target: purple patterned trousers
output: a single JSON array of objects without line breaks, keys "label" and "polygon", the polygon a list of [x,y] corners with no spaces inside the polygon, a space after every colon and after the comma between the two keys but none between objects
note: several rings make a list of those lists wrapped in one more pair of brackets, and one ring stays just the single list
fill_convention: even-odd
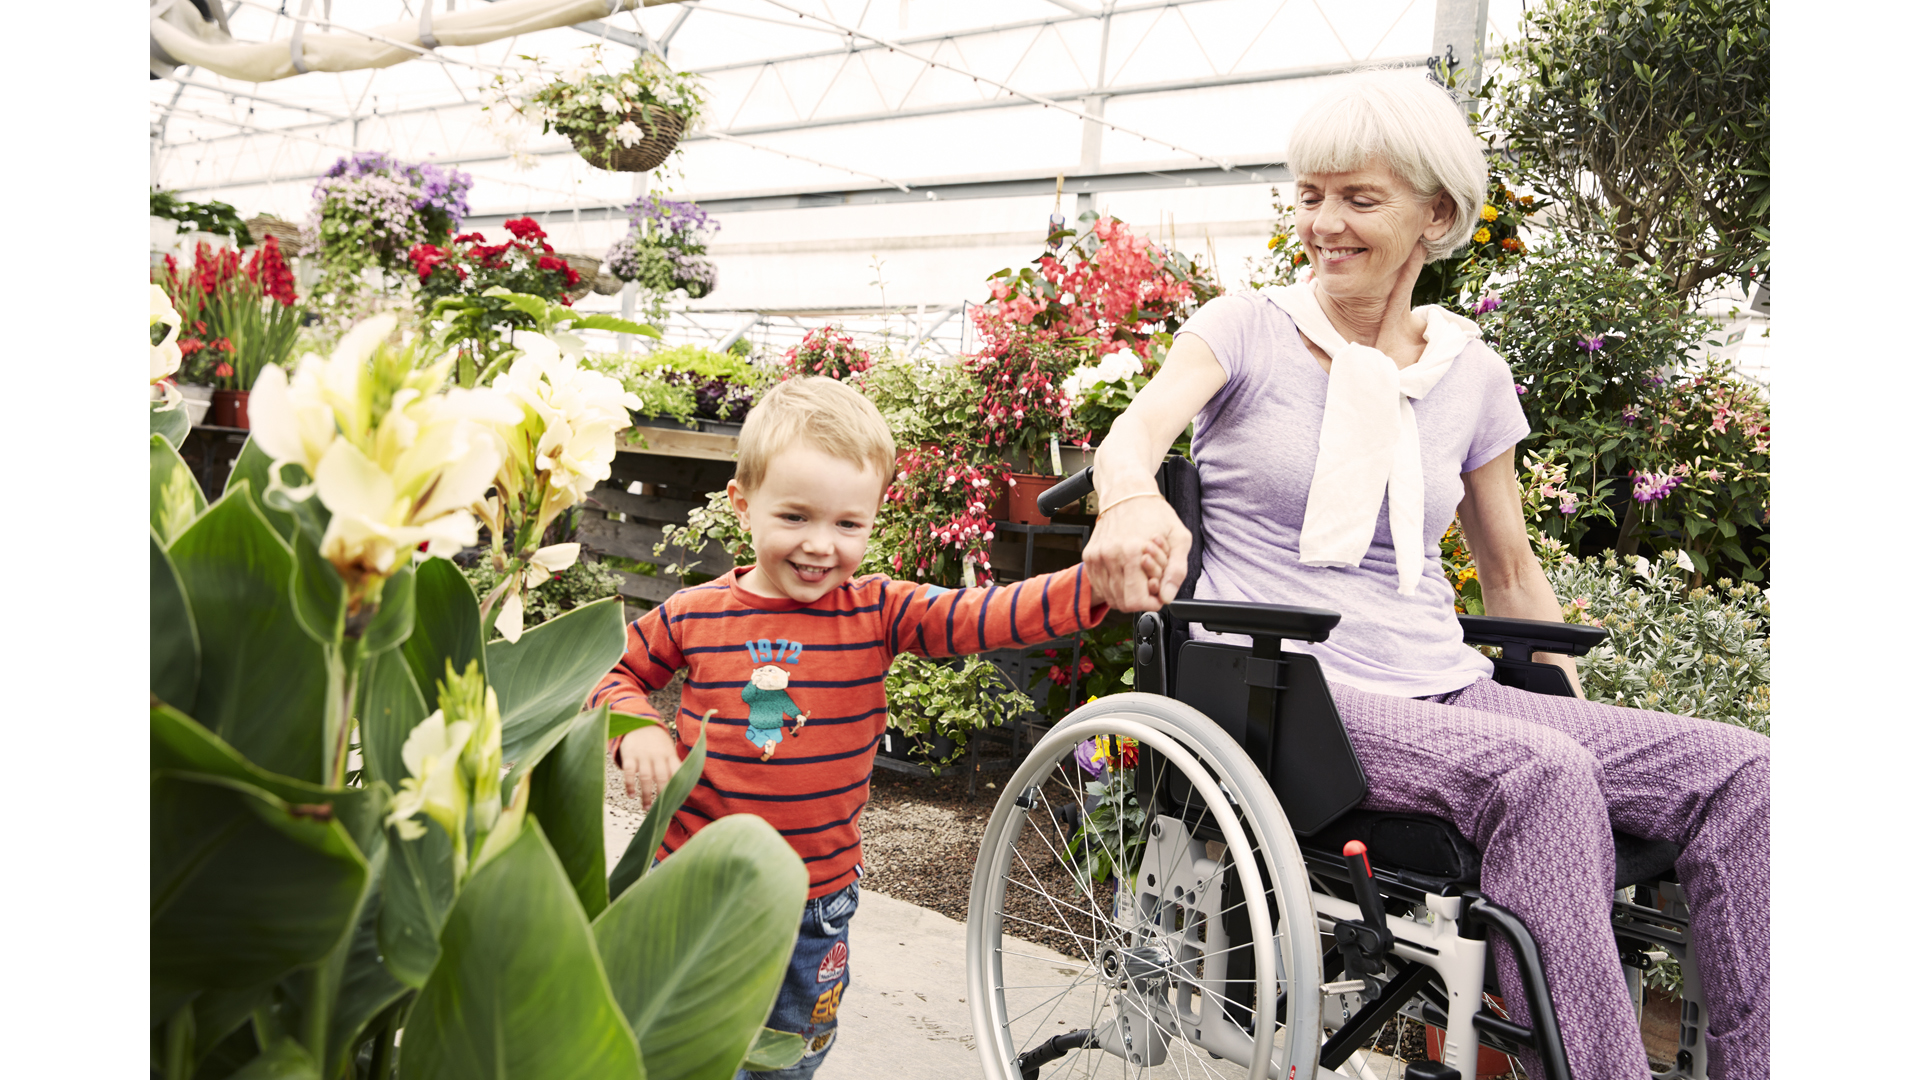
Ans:
[{"label": "purple patterned trousers", "polygon": [[[1417,812],[1445,817],[1481,849],[1482,890],[1489,899],[1517,913],[1536,937],[1575,1080],[1644,1080],[1650,1075],[1610,926],[1613,856],[1611,831],[1683,845],[1676,868],[1691,911],[1694,946],[1709,1016],[1708,1068],[1715,1080],[1750,1080],[1769,1076],[1769,742],[1765,737],[1725,723],[1522,692],[1484,680],[1435,700],[1405,699],[1329,684],[1371,788],[1365,809]],[[1503,987],[1520,986],[1511,951],[1497,942],[1494,963]],[[1522,1024],[1528,1020],[1524,995],[1508,992],[1505,1007]],[[1527,1054],[1522,1067],[1540,1075]]]}]

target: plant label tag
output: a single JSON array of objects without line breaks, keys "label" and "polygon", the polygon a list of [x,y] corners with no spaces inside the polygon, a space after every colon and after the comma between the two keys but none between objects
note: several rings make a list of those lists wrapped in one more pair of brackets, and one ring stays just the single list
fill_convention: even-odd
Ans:
[{"label": "plant label tag", "polygon": [[963,564],[963,587],[968,588],[972,588],[976,585],[976,580],[973,562],[967,562]]},{"label": "plant label tag", "polygon": [[1058,434],[1050,436],[1050,450],[1052,470],[1052,475],[1057,476],[1063,475],[1063,469]]}]

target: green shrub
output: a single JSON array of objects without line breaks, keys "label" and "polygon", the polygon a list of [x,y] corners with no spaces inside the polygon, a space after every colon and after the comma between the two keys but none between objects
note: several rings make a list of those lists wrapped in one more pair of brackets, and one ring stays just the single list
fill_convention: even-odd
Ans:
[{"label": "green shrub", "polygon": [[[523,593],[525,627],[530,628],[590,602],[618,594],[621,578],[611,570],[594,562],[582,560],[536,587]],[[501,576],[484,557],[472,566],[461,568],[476,596],[485,597],[501,582]]]},{"label": "green shrub", "polygon": [[935,660],[904,652],[896,657],[885,679],[889,727],[907,734],[930,738],[944,736],[955,741],[952,752],[934,758],[923,741],[915,752],[935,775],[961,755],[974,731],[999,727],[1031,710],[1034,702],[1010,684],[992,664],[978,655]]},{"label": "green shrub", "polygon": [[1606,627],[1610,639],[1577,661],[1583,690],[1589,700],[1692,716],[1734,724],[1764,734],[1770,733],[1770,605],[1764,589],[1750,582],[1736,583],[1724,578],[1710,588],[1689,586],[1690,566],[1679,552],[1665,552],[1656,561],[1638,557],[1624,561],[1611,553],[1579,560],[1566,559],[1547,568],[1549,580],[1562,602],[1566,621]]}]

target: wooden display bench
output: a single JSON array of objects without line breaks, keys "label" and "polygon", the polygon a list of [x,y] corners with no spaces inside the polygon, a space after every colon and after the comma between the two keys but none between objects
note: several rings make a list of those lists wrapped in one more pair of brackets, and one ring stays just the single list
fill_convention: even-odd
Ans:
[{"label": "wooden display bench", "polygon": [[[611,479],[596,486],[579,512],[578,537],[585,551],[661,566],[671,562],[688,562],[683,551],[653,554],[668,525],[685,526],[692,511],[705,506],[710,492],[722,489],[733,475],[737,440],[734,435],[674,428],[637,427],[624,433],[611,467]],[[615,569],[621,579],[620,594],[627,599],[656,605],[681,587],[677,577],[662,575],[656,577]],[[731,557],[710,547],[690,561],[691,569],[717,576],[732,568]],[[641,494],[628,491],[636,483],[641,485]]]},{"label": "wooden display bench", "polygon": [[249,429],[200,424],[191,427],[178,450],[209,503],[217,500],[223,493],[233,465],[249,436]]}]

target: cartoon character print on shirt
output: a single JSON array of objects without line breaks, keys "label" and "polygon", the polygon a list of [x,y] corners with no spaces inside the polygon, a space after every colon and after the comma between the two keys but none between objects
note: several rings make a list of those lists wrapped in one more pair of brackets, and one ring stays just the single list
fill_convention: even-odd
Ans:
[{"label": "cartoon character print on shirt", "polygon": [[[776,664],[766,663],[751,672],[747,686],[742,687],[742,700],[749,708],[748,726],[744,735],[750,743],[762,749],[761,761],[770,760],[783,736],[783,723],[786,716],[794,717],[793,731],[796,736],[809,718],[787,692],[791,673]],[[758,661],[775,660],[796,663],[804,647],[799,641],[761,639],[744,644],[751,656]]]}]

